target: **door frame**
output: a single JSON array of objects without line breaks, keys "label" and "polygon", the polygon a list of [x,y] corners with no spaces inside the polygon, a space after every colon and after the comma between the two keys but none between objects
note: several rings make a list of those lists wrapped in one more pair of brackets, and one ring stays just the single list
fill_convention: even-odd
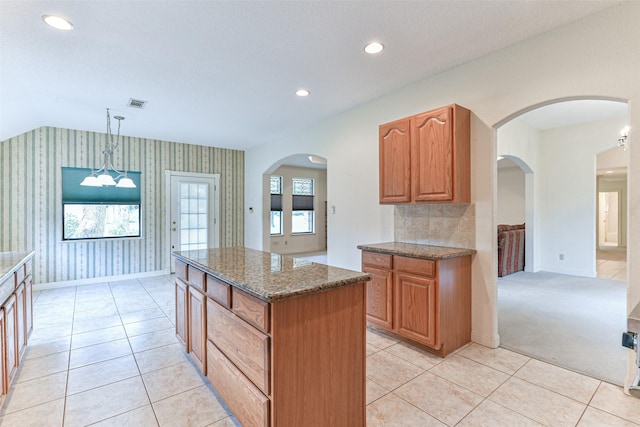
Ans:
[{"label": "door frame", "polygon": [[166,220],[165,223],[165,266],[164,270],[167,274],[171,274],[171,255],[172,251],[171,246],[171,182],[174,177],[211,179],[215,182],[213,193],[213,210],[212,215],[215,221],[215,225],[213,229],[214,236],[214,240],[219,246],[220,238],[220,181],[220,174],[215,174],[188,172],[165,170],[165,204],[164,208]]}]

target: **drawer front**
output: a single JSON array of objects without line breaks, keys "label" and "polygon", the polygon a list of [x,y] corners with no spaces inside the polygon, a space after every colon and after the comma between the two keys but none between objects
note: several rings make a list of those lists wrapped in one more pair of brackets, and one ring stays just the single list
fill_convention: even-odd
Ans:
[{"label": "drawer front", "polygon": [[33,266],[32,260],[30,258],[25,264],[25,275],[28,276],[32,274]]},{"label": "drawer front", "polygon": [[262,333],[228,310],[207,298],[207,338],[213,342],[262,392],[269,395],[269,337]]},{"label": "drawer front", "polygon": [[198,269],[193,267],[194,266],[189,265],[187,270],[188,274],[188,284],[195,287],[204,293],[206,290],[206,274]]},{"label": "drawer front", "polygon": [[24,280],[26,276],[25,273],[25,265],[23,264],[16,270],[15,275],[15,285],[16,287],[20,285]]},{"label": "drawer front", "polygon": [[227,308],[231,308],[231,286],[211,276],[207,275],[206,278],[206,295],[225,307]]},{"label": "drawer front", "polygon": [[10,277],[0,284],[0,305],[9,298],[15,289],[15,278],[12,274]]},{"label": "drawer front", "polygon": [[252,325],[265,332],[269,332],[269,304],[254,297],[236,288],[233,288],[232,293],[233,302],[232,305],[232,311]]},{"label": "drawer front", "polygon": [[207,354],[208,364],[207,377],[236,417],[242,426],[256,426],[269,427],[269,410],[270,404],[269,399],[256,388],[211,342],[207,340]]},{"label": "drawer front", "polygon": [[395,256],[394,263],[395,261],[395,269],[399,271],[421,275],[431,277],[435,277],[435,261],[427,260],[423,259],[403,257],[399,256]]},{"label": "drawer front", "polygon": [[366,251],[362,251],[362,263],[363,265],[385,269],[392,269],[392,255]]},{"label": "drawer front", "polygon": [[188,282],[188,268],[187,264],[181,261],[176,259],[175,262],[175,269],[176,277],[180,279],[184,282]]}]

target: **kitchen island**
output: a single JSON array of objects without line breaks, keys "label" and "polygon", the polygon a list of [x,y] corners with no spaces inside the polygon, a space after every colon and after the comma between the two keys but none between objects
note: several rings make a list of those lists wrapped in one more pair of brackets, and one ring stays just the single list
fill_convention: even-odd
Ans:
[{"label": "kitchen island", "polygon": [[365,426],[365,284],[371,277],[367,274],[324,265],[297,258],[239,247],[173,252],[176,259],[176,333],[197,366],[203,372],[243,426]]}]

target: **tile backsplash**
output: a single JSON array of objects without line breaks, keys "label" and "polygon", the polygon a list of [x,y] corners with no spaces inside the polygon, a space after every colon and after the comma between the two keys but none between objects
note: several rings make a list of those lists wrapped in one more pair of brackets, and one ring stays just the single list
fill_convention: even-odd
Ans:
[{"label": "tile backsplash", "polygon": [[428,205],[396,205],[394,209],[394,240],[398,242],[435,245],[439,246],[456,247],[475,249],[475,204],[430,204]]}]

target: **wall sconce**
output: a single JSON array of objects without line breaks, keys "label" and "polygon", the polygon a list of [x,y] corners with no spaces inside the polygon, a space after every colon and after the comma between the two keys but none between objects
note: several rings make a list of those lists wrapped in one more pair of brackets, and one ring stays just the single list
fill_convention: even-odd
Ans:
[{"label": "wall sconce", "polygon": [[625,152],[627,150],[628,138],[629,127],[627,126],[621,130],[620,135],[621,135],[618,139],[618,147],[622,147]]}]

